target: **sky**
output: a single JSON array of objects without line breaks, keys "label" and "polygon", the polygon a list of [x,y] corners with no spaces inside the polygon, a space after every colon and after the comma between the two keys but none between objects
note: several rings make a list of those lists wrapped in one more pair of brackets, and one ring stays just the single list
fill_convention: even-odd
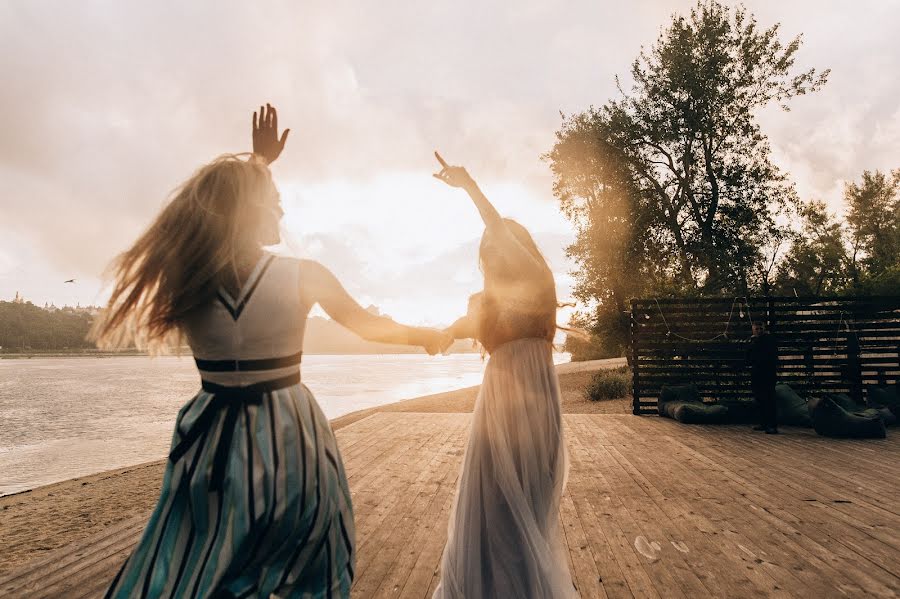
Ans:
[{"label": "sky", "polygon": [[[36,304],[98,304],[106,298],[102,276],[106,265],[147,227],[174,187],[219,153],[250,151],[250,114],[262,102],[277,105],[281,124],[292,129],[285,152],[272,169],[285,209],[284,230],[289,250],[329,266],[359,301],[412,324],[447,324],[465,310],[467,296],[482,285],[476,261],[482,225],[466,195],[433,179],[435,148],[452,163],[465,165],[504,215],[516,218],[532,231],[556,274],[561,300],[570,297],[573,267],[563,250],[575,235],[553,199],[551,174],[541,155],[550,150],[563,113],[573,114],[616,97],[615,75],[625,77],[640,48],[653,43],[674,12],[688,12],[691,0],[455,2],[353,2],[349,0],[261,2],[150,2],[2,0],[0,12],[0,299],[10,300],[17,291]],[[768,108],[759,115],[778,165],[789,173],[803,199],[822,199],[840,213],[843,183],[859,178],[863,170],[900,168],[900,48],[896,40],[900,1],[750,0],[744,3],[764,27],[781,21],[783,39],[804,34],[797,68],[833,69],[824,90],[792,101],[790,113]]]}]

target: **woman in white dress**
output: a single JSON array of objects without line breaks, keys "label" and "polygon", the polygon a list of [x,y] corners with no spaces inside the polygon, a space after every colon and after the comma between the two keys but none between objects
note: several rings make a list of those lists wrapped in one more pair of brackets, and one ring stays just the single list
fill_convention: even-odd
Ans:
[{"label": "woman in white dress", "polygon": [[139,542],[106,593],[112,598],[330,598],[349,597],[353,577],[355,537],[351,496],[335,435],[310,390],[301,381],[300,366],[307,313],[317,302],[333,319],[369,340],[423,346],[433,355],[451,343],[449,336],[438,331],[404,326],[360,308],[328,270],[314,261],[274,256],[262,248],[279,242],[280,199],[267,165],[280,155],[286,135],[278,140],[274,108],[254,116],[254,155],[247,160],[228,154],[199,169],[178,191],[149,229],[115,262],[115,285],[110,302],[92,334],[101,346],[114,347],[133,340],[155,348],[186,337],[195,359],[203,387],[179,412],[158,504]]},{"label": "woman in white dress", "polygon": [[435,176],[449,185],[466,190],[480,212],[486,227],[480,246],[480,261],[484,276],[484,290],[470,298],[468,313],[448,329],[455,338],[477,338],[490,356],[475,407],[470,436],[449,525],[447,544],[443,555],[440,584],[434,594],[434,599],[560,599],[576,596],[558,523],[558,506],[565,482],[567,463],[563,439],[559,385],[552,358],[552,342],[556,329],[557,302],[553,275],[528,231],[515,221],[501,217],[463,167],[448,166],[436,152],[442,170]]}]

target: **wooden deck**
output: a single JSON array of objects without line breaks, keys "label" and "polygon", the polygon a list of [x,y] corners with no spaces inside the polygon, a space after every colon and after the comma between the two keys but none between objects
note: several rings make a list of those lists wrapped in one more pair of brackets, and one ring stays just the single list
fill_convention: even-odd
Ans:
[{"label": "wooden deck", "polygon": [[[565,415],[571,470],[560,512],[573,576],[582,597],[898,597],[900,588],[900,430],[883,441],[841,441],[821,438],[809,431],[792,429],[776,437],[749,432],[745,427],[691,427],[653,416]],[[338,434],[353,493],[357,520],[358,558],[354,597],[429,598],[435,586],[448,518],[471,414],[381,413],[339,430]],[[139,536],[144,517],[122,523],[97,536],[42,559],[0,581],[0,597],[92,597],[99,596]]]}]

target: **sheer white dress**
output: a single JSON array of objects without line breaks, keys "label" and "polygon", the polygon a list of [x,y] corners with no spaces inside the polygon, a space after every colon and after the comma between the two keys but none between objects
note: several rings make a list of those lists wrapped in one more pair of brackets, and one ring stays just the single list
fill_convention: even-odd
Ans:
[{"label": "sheer white dress", "polygon": [[471,298],[468,317],[457,322],[463,326],[475,324],[473,332],[491,354],[475,407],[470,435],[448,528],[448,539],[442,561],[440,582],[433,599],[483,599],[492,598],[543,599],[576,597],[559,525],[558,509],[566,478],[567,463],[561,418],[559,382],[553,362],[551,341],[555,330],[556,301],[553,279],[545,264],[535,266],[530,260],[510,260],[510,268],[520,269],[521,281],[503,289],[486,285],[486,291]]}]

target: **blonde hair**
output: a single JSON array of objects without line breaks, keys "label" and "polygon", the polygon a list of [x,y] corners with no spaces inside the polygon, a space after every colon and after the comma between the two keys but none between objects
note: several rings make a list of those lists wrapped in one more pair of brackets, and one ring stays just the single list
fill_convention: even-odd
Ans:
[{"label": "blonde hair", "polygon": [[95,322],[88,337],[101,348],[118,348],[132,345],[157,354],[183,341],[182,323],[192,311],[212,299],[229,268],[236,273],[236,257],[239,251],[255,243],[265,194],[275,191],[270,172],[266,164],[254,156],[225,154],[197,170],[190,178],[174,191],[171,199],[153,223],[131,248],[118,256],[111,265],[114,283],[110,300]]}]

